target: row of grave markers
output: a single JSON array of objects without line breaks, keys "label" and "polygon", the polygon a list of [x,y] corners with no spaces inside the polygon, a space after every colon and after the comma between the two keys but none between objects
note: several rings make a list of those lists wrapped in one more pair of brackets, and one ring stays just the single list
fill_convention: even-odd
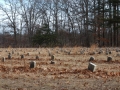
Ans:
[{"label": "row of grave markers", "polygon": [[[90,61],[94,61],[95,59],[95,58],[91,56],[89,59],[88,70],[92,71],[93,73],[96,69],[97,65],[96,65]],[[30,64],[30,68],[35,68],[36,66],[36,62],[35,61],[31,61]],[[51,57],[50,61],[51,59],[50,64],[55,64],[54,57],[54,55],[51,55]],[[108,62],[112,61],[112,57],[108,56],[110,57],[107,57],[107,62]],[[5,62],[5,57],[3,57],[2,60],[2,62]],[[9,53],[8,58],[9,59],[11,59],[11,55]],[[24,55],[21,55],[21,59],[24,58]],[[37,59],[40,57],[36,56]]]},{"label": "row of grave markers", "polygon": [[[112,54],[112,51],[120,52],[120,49],[119,48],[113,49],[115,48],[100,48],[96,49],[96,47],[94,50],[90,50],[90,48],[86,48],[76,49],[69,49],[71,48],[63,49],[64,48],[57,49],[51,48],[49,49],[47,48],[45,49],[49,54],[51,50],[52,53],[52,51],[56,51],[56,53],[59,53],[59,51],[62,52],[64,52],[64,54],[68,54],[68,55],[72,54],[72,51],[75,51],[76,55],[77,53],[82,54],[83,54],[87,53],[95,55],[93,54],[102,54],[103,53],[107,55]],[[21,51],[25,53],[27,49],[24,50],[20,49],[14,49],[16,50],[12,49],[11,54],[14,54],[17,50],[20,51]],[[38,51],[42,51],[43,50],[39,48],[37,49],[30,50],[33,52],[36,52],[41,53]],[[6,50],[6,52],[11,52],[8,50]],[[28,54],[29,56],[29,53]]]}]

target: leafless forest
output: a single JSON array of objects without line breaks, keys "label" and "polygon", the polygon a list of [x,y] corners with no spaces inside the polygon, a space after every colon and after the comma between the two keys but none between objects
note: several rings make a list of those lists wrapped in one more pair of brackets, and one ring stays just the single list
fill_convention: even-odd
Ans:
[{"label": "leafless forest", "polygon": [[0,0],[0,90],[120,90],[120,28],[120,0]]},{"label": "leafless forest", "polygon": [[[4,4],[1,0],[0,11],[1,30],[0,39],[0,43],[1,47],[6,47],[10,46],[15,47],[24,47],[43,46],[85,46],[89,47],[92,44],[98,44],[101,48],[102,46],[109,47],[116,47],[120,46],[120,0],[4,0]],[[45,24],[47,27],[46,29],[44,26]],[[37,36],[41,37],[39,38],[39,40]],[[53,38],[53,34],[55,35]]]}]

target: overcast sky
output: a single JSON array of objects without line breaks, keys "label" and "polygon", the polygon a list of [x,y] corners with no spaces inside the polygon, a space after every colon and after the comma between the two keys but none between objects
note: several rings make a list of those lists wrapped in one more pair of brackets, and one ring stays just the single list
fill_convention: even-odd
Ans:
[{"label": "overcast sky", "polygon": [[[0,10],[0,32],[1,34],[2,30],[1,26],[3,22],[2,23],[3,16],[4,18],[3,12],[4,11]],[[0,0],[0,4],[4,4],[4,0]]]},{"label": "overcast sky", "polygon": [[0,3],[3,3],[4,1],[5,0],[0,0]]},{"label": "overcast sky", "polygon": [[[4,11],[0,10],[0,21],[1,19],[2,15],[3,17],[3,12]],[[4,0],[0,0],[0,4],[3,4],[4,2]]]}]

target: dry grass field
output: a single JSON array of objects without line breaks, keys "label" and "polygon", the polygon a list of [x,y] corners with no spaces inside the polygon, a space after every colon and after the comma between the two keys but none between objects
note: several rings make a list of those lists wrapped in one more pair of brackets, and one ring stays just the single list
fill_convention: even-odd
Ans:
[{"label": "dry grass field", "polygon": [[[60,47],[50,48],[0,48],[0,90],[120,90],[120,49],[118,48],[99,48],[92,46],[90,48],[78,47],[72,47],[74,48],[69,47],[59,48]],[[89,70],[88,71],[88,66],[90,57],[94,57],[94,61],[90,61],[96,65],[97,65],[96,70],[93,72]],[[30,62],[35,60],[36,64],[35,68],[30,68]],[[51,60],[51,55],[54,55],[54,64],[50,64]],[[108,62],[107,59],[108,56],[112,57],[112,60]],[[8,57],[8,55],[11,55],[11,58]],[[25,57],[21,58],[21,56],[22,55]],[[40,58],[36,59],[36,57],[37,56]],[[4,56],[5,60],[2,60]]]}]

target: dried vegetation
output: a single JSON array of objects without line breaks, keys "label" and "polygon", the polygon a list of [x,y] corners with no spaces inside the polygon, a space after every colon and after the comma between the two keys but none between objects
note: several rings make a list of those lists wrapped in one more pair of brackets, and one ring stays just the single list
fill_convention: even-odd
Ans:
[{"label": "dried vegetation", "polygon": [[[93,90],[93,89],[97,90],[101,90],[101,86],[103,86],[103,90],[109,90],[107,89],[114,90],[119,90],[120,88],[119,83],[120,85],[120,65],[119,48],[99,48],[95,45],[93,45],[89,48],[79,47],[70,48],[72,47],[58,48],[60,47],[52,48],[5,48],[1,48],[0,51],[1,58],[0,69],[0,74],[1,74],[0,78],[1,84],[0,83],[1,90],[11,89],[20,90],[27,90],[31,89],[33,90],[35,89],[40,90],[44,89],[45,90],[85,90]],[[87,69],[88,67],[90,57],[94,57],[94,60],[91,60],[91,62],[97,65],[95,72],[92,72]],[[35,60],[36,64],[35,68],[30,68],[30,62]],[[50,64],[52,55],[54,55],[54,64]],[[108,62],[107,57],[111,57],[110,62]],[[113,53],[108,53],[106,56],[106,53],[108,51]],[[8,58],[8,55],[11,55],[11,58]],[[4,63],[3,61],[3,57],[5,57]],[[13,84],[9,83],[11,82],[15,82]],[[111,86],[108,85],[111,83]],[[113,83],[110,82],[113,81]],[[4,82],[1,81],[3,80]],[[119,89],[114,89],[117,88]]]}]

